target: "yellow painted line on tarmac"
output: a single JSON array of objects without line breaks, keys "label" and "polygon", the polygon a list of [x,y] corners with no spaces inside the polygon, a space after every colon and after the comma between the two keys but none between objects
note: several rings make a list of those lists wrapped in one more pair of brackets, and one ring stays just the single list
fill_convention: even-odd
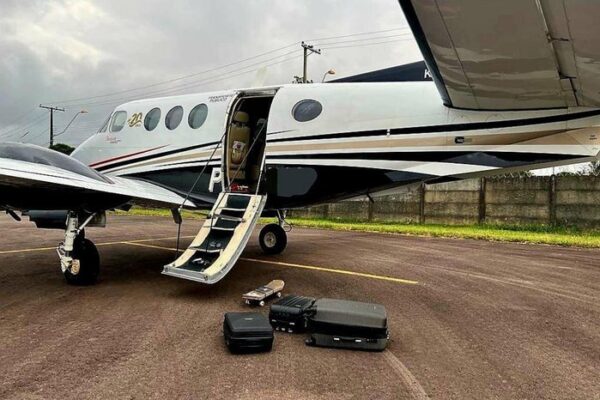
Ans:
[{"label": "yellow painted line on tarmac", "polygon": [[54,250],[57,248],[55,247],[43,247],[39,248],[31,248],[27,249],[11,250],[0,251],[0,255],[5,254],[23,253],[32,252],[46,251],[50,250]]},{"label": "yellow painted line on tarmac", "polygon": [[[420,282],[387,276],[357,272],[348,270],[328,268],[317,266],[313,266],[260,259],[246,258],[240,258],[240,260],[287,267],[324,272],[335,273],[345,275],[354,276],[397,283],[404,284],[415,285]],[[140,239],[134,240],[107,242],[101,243],[97,243],[96,246],[127,245],[172,251],[176,251],[176,249],[170,247],[147,244],[146,242],[165,240],[173,240],[177,237],[163,237],[161,238]],[[55,247],[42,247],[36,248],[0,251],[0,255],[7,254],[55,250]],[[193,238],[195,236],[182,236],[181,239]],[[181,252],[186,249],[180,249]]]},{"label": "yellow painted line on tarmac", "polygon": [[[248,261],[266,264],[296,268],[326,272],[335,273],[366,278],[380,280],[397,283],[415,285],[420,282],[387,276],[364,273],[346,270],[321,267],[273,261],[261,259],[247,258],[242,258],[239,259],[243,261]],[[124,244],[130,244],[136,246],[160,249],[172,251],[176,251],[176,249],[167,247],[129,242],[121,242]]]},{"label": "yellow painted line on tarmac", "polygon": [[[126,241],[122,242],[119,242],[119,244],[123,244],[136,246],[141,247],[158,249],[175,251],[178,249],[174,248],[170,248],[162,246],[152,245],[148,244],[144,244],[137,242]],[[185,249],[179,249],[180,253],[181,252]]]},{"label": "yellow painted line on tarmac", "polygon": [[[160,238],[140,239],[125,241],[106,242],[100,243],[96,243],[96,246],[107,246],[121,244],[130,244],[147,242],[163,240],[173,240],[178,238],[176,237],[162,237]],[[32,252],[39,252],[44,251],[55,250],[56,246],[54,247],[45,247],[31,248],[11,250],[4,250],[0,251],[0,255],[7,254],[25,253]],[[182,236],[181,239],[193,238],[195,236]]]},{"label": "yellow painted line on tarmac", "polygon": [[250,258],[240,258],[241,260],[288,267],[334,273],[355,276],[372,279],[387,281],[397,283],[413,285],[419,284],[420,282],[387,276],[364,273],[346,270],[329,268],[290,263]]}]

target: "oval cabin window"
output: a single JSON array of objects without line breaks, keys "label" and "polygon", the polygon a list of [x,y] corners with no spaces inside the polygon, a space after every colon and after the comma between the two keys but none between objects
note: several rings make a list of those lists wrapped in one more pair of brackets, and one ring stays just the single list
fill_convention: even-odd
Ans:
[{"label": "oval cabin window", "polygon": [[189,126],[193,129],[197,129],[203,125],[207,118],[208,112],[208,108],[206,104],[202,103],[194,107],[191,111],[188,118],[188,122]]},{"label": "oval cabin window", "polygon": [[175,106],[168,112],[165,119],[165,123],[166,127],[170,130],[172,130],[176,129],[179,125],[182,119],[183,113],[183,108],[180,106]]},{"label": "oval cabin window", "polygon": [[305,122],[310,121],[316,118],[321,114],[322,110],[322,105],[318,101],[310,99],[302,100],[295,104],[292,110],[292,114],[295,120],[299,122]]},{"label": "oval cabin window", "polygon": [[110,125],[110,132],[118,132],[122,130],[126,122],[127,118],[127,112],[123,111],[118,111],[116,112],[115,112],[112,118]]},{"label": "oval cabin window", "polygon": [[148,112],[144,120],[144,125],[146,129],[146,130],[150,131],[154,130],[157,126],[159,122],[161,115],[161,110],[158,108],[154,108]]}]

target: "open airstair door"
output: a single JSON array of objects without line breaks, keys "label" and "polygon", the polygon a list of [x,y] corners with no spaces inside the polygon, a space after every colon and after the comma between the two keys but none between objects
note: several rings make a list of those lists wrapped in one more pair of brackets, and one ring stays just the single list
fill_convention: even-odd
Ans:
[{"label": "open airstair door", "polygon": [[243,251],[264,207],[266,200],[266,195],[255,195],[236,193],[221,193],[218,199],[195,239],[184,253],[174,262],[164,267],[163,274],[209,284],[215,283],[221,279],[230,271]]},{"label": "open airstair door", "polygon": [[163,274],[209,284],[216,283],[228,273],[237,261],[245,247],[251,234],[263,211],[268,196],[264,193],[264,180],[266,132],[270,108],[275,92],[268,92],[241,93],[232,105],[226,133],[223,142],[222,181],[223,189],[198,234],[187,250],[174,262],[164,267]]}]

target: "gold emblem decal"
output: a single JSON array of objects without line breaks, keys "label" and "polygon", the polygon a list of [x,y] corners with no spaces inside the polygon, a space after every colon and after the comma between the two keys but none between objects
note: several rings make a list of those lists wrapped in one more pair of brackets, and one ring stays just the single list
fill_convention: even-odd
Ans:
[{"label": "gold emblem decal", "polygon": [[134,113],[128,120],[128,125],[131,127],[137,127],[141,126],[142,122],[142,114],[141,112],[139,113]]}]

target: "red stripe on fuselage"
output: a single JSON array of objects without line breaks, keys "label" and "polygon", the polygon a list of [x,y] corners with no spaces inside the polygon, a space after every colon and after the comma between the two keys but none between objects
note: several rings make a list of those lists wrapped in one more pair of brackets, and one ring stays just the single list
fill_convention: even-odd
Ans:
[{"label": "red stripe on fuselage", "polygon": [[153,148],[142,151],[132,153],[116,157],[101,161],[99,161],[89,165],[92,168],[100,166],[101,164],[105,164],[114,161],[116,161],[129,157],[146,153],[155,150],[163,148],[167,146],[167,145],[157,147]]}]

